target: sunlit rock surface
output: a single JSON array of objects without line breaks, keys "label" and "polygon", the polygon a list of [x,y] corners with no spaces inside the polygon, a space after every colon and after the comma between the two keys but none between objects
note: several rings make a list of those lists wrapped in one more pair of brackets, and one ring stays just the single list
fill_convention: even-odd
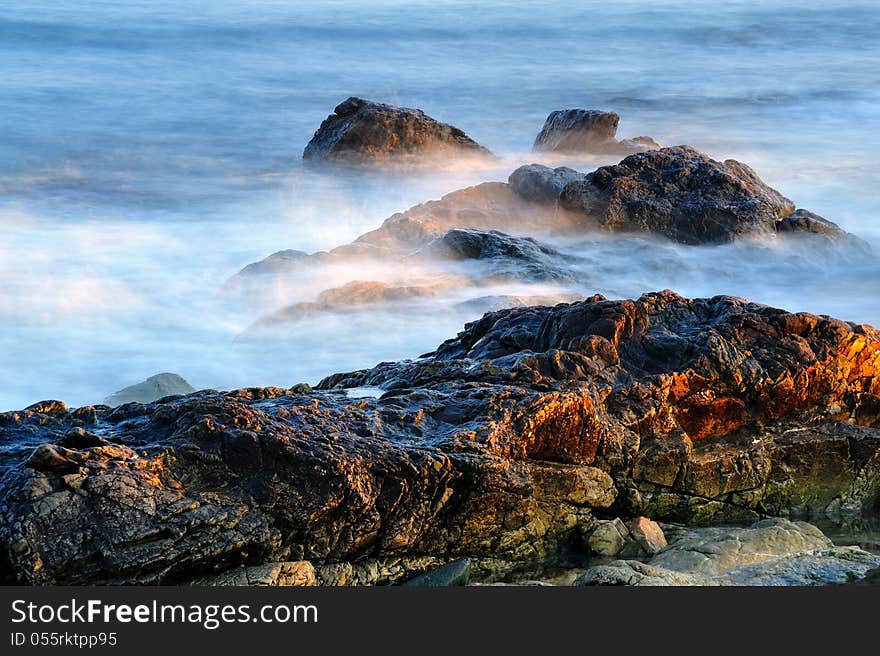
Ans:
[{"label": "sunlit rock surface", "polygon": [[[753,520],[762,514],[855,513],[875,510],[880,486],[880,335],[875,329],[831,318],[783,311],[730,297],[690,300],[665,291],[628,302],[599,298],[551,307],[514,308],[487,315],[425,357],[331,376],[313,394],[275,388],[199,393],[161,403],[70,410],[58,401],[0,415],[2,443],[16,446],[4,452],[0,525],[3,578],[24,583],[175,582],[218,574],[235,567],[304,560],[319,566],[358,560],[431,556],[443,561],[462,556],[519,563],[551,560],[567,545],[578,544],[597,511],[694,523]],[[351,399],[333,388],[380,387],[388,391],[378,398]]]}]

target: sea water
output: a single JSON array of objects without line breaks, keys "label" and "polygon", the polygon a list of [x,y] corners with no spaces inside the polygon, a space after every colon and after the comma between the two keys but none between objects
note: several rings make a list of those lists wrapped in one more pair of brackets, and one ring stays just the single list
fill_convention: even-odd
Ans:
[{"label": "sea water", "polygon": [[[532,160],[531,144],[549,111],[573,106],[619,112],[621,138],[649,134],[665,145],[688,143],[716,158],[746,161],[772,187],[880,248],[880,153],[877,136],[880,125],[880,15],[874,1],[590,2],[207,1],[85,2],[56,1],[0,2],[0,119],[0,410],[15,409],[48,397],[84,406],[160,371],[175,371],[199,389],[315,382],[325,375],[425,353],[473,318],[434,298],[408,307],[314,316],[261,341],[240,337],[258,317],[353,279],[398,280],[425,274],[396,267],[315,272],[253,300],[229,295],[225,282],[245,265],[280,249],[318,250],[346,243],[397,211],[467,185],[505,178],[515,166]],[[668,287],[687,295],[733,294],[776,305],[880,324],[880,269],[875,258],[782,244],[745,244],[695,248],[653,242],[587,238],[555,244],[580,258],[587,281],[575,291],[627,297]],[[418,108],[459,127],[501,156],[494,164],[404,174],[303,168],[300,153],[323,118],[350,94]],[[471,294],[547,292],[513,285]],[[457,289],[453,301],[467,300],[470,290]]]}]

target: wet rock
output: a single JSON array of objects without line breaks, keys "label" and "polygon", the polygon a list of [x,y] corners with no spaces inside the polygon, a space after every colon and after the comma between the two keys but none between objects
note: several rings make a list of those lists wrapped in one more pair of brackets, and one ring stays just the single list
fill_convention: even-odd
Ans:
[{"label": "wet rock", "polygon": [[596,110],[576,109],[568,109],[551,112],[535,141],[533,150],[538,151],[626,154],[631,154],[660,147],[651,137],[641,136],[621,141],[615,139],[620,117],[616,113]]},{"label": "wet rock", "polygon": [[802,522],[793,522],[783,519],[766,519],[744,528],[720,527],[697,529],[678,529],[677,536],[668,546],[645,563],[637,561],[619,561],[588,569],[574,585],[818,585],[847,582],[861,577],[880,561],[880,557],[855,547],[836,547],[815,526]]},{"label": "wet rock", "polygon": [[490,155],[489,151],[481,146],[459,129],[451,125],[437,121],[420,110],[379,103],[354,97],[350,97],[335,108],[333,113],[324,120],[303,152],[303,158],[307,160],[342,160],[352,162],[374,163],[394,158],[413,156]]},{"label": "wet rock", "polygon": [[[173,583],[269,563],[309,560],[318,569],[338,562],[361,563],[351,571],[356,580],[395,580],[410,571],[403,560],[431,556],[435,565],[462,557],[518,564],[529,572],[581,541],[581,529],[594,523],[593,511],[690,523],[734,521],[755,515],[823,512],[831,504],[842,514],[874,510],[880,497],[880,431],[871,405],[880,393],[880,333],[873,328],[822,316],[788,312],[728,296],[689,300],[667,290],[620,302],[597,297],[552,307],[517,307],[485,315],[420,360],[383,363],[371,369],[340,373],[323,380],[310,395],[272,388],[198,394],[151,404],[133,404],[98,414],[88,432],[105,440],[62,441],[74,428],[70,413],[56,417],[20,410],[0,428],[2,442],[33,446],[0,454],[0,542],[3,579],[21,583]],[[382,396],[352,399],[333,388],[381,387]]]},{"label": "wet rock", "polygon": [[411,587],[439,587],[464,586],[468,584],[470,576],[471,564],[471,560],[466,558],[454,561],[406,581],[403,585]]},{"label": "wet rock", "polygon": [[304,587],[317,585],[315,569],[309,561],[294,561],[290,562],[278,562],[232,569],[217,575],[194,580],[192,585],[209,586],[291,586]]},{"label": "wet rock", "polygon": [[584,179],[585,174],[564,166],[553,168],[538,164],[531,164],[519,167],[509,177],[508,183],[512,191],[525,200],[531,202],[543,204],[555,204],[565,186],[572,181]]},{"label": "wet rock", "polygon": [[161,373],[150,377],[141,383],[130,386],[116,392],[106,399],[106,404],[112,407],[134,402],[145,403],[150,403],[167,396],[192,393],[196,391],[189,383],[177,374],[169,373]]},{"label": "wet rock", "polygon": [[569,183],[560,195],[560,205],[572,211],[581,211],[593,218],[602,229],[624,232],[651,232],[688,244],[727,242],[746,235],[776,234],[776,224],[796,210],[792,202],[763,183],[751,168],[734,160],[718,162],[688,146],[678,146],[633,155],[612,166],[601,167],[581,180]]},{"label": "wet rock", "polygon": [[551,280],[555,281],[576,280],[576,275],[565,265],[575,259],[564,256],[555,249],[532,238],[512,236],[498,231],[487,231],[456,229],[450,231],[430,244],[423,253],[455,260],[474,260],[488,265],[487,274],[495,277],[542,281]]},{"label": "wet rock", "polygon": [[612,520],[599,521],[588,537],[587,545],[591,553],[602,556],[616,556],[621,552],[630,540],[630,532],[625,523],[618,518]]},{"label": "wet rock", "polygon": [[635,541],[647,554],[652,555],[658,553],[668,545],[662,529],[657,523],[645,517],[636,517],[628,523],[629,533]]}]

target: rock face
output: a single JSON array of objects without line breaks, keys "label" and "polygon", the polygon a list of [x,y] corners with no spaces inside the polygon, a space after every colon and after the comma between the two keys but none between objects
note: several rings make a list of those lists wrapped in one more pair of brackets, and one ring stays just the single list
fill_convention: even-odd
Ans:
[{"label": "rock face", "polygon": [[[547,559],[578,540],[598,509],[621,516],[696,523],[740,520],[760,513],[857,512],[876,508],[880,483],[880,332],[827,317],[790,313],[730,297],[691,300],[663,291],[628,302],[599,298],[551,307],[516,308],[486,315],[426,357],[328,377],[313,394],[273,388],[201,393],[157,403],[72,411],[55,401],[0,415],[0,440],[31,448],[3,451],[0,517],[0,571],[4,580],[26,583],[182,582],[213,576],[241,567],[309,560],[320,581],[322,568],[375,559],[433,557],[442,562],[465,557],[521,563]],[[388,391],[379,398],[349,399],[334,387],[379,386]]]},{"label": "rock face", "polygon": [[489,151],[478,144],[457,127],[437,121],[420,110],[379,103],[354,97],[350,97],[335,108],[333,113],[324,120],[305,149],[303,155],[305,160],[339,160],[372,163],[408,156],[490,155]]},{"label": "rock face", "polygon": [[615,138],[620,117],[616,113],[596,110],[576,109],[568,109],[551,112],[535,141],[533,149],[539,151],[630,154],[661,147],[652,138],[642,136],[620,141]]},{"label": "rock face", "polygon": [[115,406],[133,402],[150,403],[166,396],[191,393],[197,391],[184,379],[175,373],[161,373],[150,377],[141,383],[130,386],[116,392],[106,399],[105,404]]},{"label": "rock face", "polygon": [[814,526],[803,522],[794,522],[784,519],[765,519],[745,528],[725,527],[679,530],[676,540],[645,563],[621,560],[589,568],[574,585],[650,585],[654,586],[707,585],[818,585],[833,583],[845,583],[863,576],[872,568],[880,564],[880,557],[855,547],[837,547]]}]

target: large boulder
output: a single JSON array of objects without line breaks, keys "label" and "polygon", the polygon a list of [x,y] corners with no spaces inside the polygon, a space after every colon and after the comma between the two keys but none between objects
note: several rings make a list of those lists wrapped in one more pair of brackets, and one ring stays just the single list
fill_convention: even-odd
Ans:
[{"label": "large boulder", "polygon": [[623,155],[631,154],[661,147],[650,137],[641,136],[621,141],[616,140],[619,117],[615,112],[580,109],[568,109],[551,112],[534,143],[533,150],[567,153],[597,153]]},{"label": "large boulder", "polygon": [[620,232],[644,232],[657,234],[687,244],[730,242],[740,237],[776,235],[777,231],[792,232],[798,231],[846,234],[836,226],[816,216],[796,213],[793,202],[765,184],[751,168],[735,160],[716,161],[689,146],[676,146],[629,156],[616,165],[602,167],[565,187],[559,198],[560,207],[589,216],[603,229]]},{"label": "large boulder", "polygon": [[[726,296],[691,300],[665,291],[626,301],[610,301],[598,296],[578,303],[510,309],[486,315],[425,357],[327,377],[313,393],[273,388],[201,393],[154,403],[71,410],[55,401],[0,415],[0,441],[13,447],[0,452],[0,578],[21,583],[182,582],[258,565],[309,560],[318,572],[328,565],[430,556],[440,564],[457,558],[496,559],[511,563],[548,562],[580,542],[592,524],[594,508],[614,516],[697,523],[756,519],[759,514],[874,512],[880,494],[880,332],[870,327],[803,313],[791,313]],[[337,390],[368,386],[383,388],[382,396],[353,399]]]},{"label": "large boulder", "polygon": [[188,394],[196,391],[187,381],[177,374],[167,372],[154,375],[139,383],[124,388],[109,396],[104,402],[111,407],[133,402],[150,403],[163,397],[173,395]]},{"label": "large boulder", "polygon": [[340,160],[371,163],[395,158],[415,156],[482,156],[491,154],[457,127],[433,119],[420,110],[379,103],[354,97],[350,97],[335,108],[333,113],[324,120],[303,152],[303,158],[307,160]]}]

